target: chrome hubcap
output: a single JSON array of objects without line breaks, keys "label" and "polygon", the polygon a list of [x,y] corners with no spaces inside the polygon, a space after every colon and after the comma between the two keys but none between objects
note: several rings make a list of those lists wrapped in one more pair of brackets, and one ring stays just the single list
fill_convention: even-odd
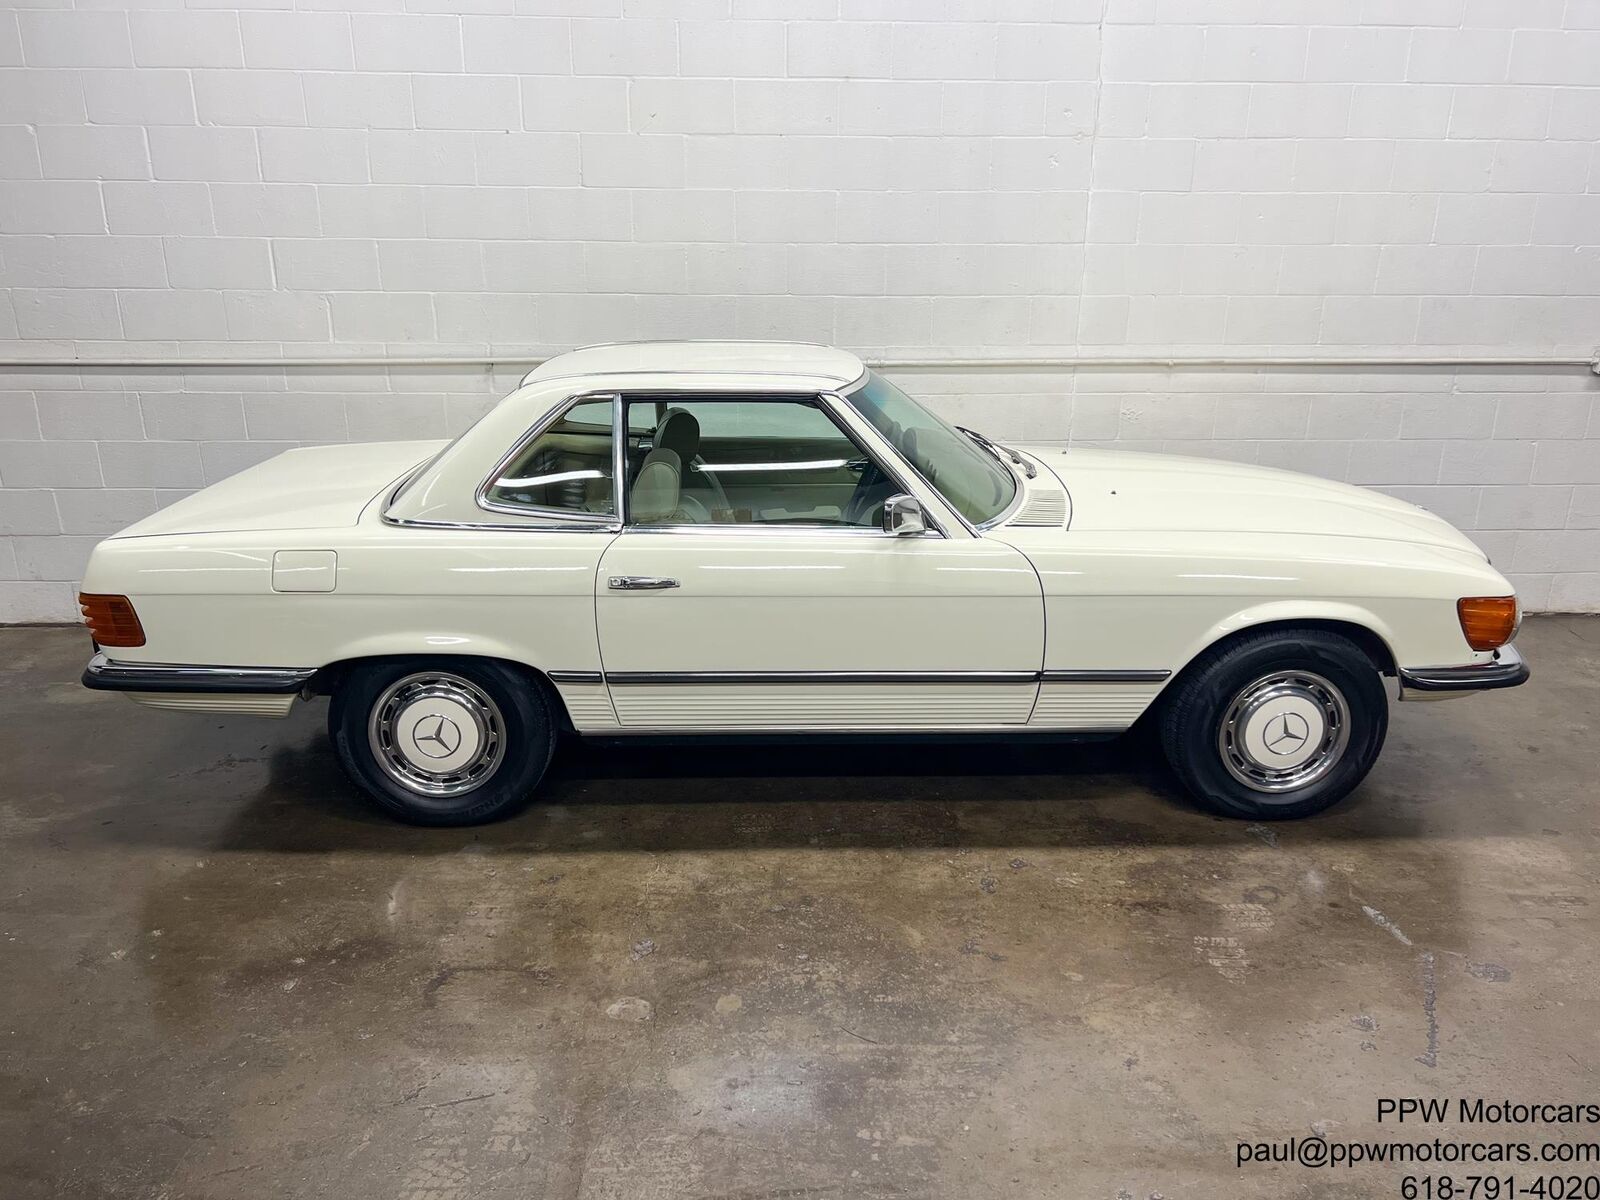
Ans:
[{"label": "chrome hubcap", "polygon": [[1218,745],[1225,766],[1234,777],[1257,792],[1282,793],[1304,788],[1330,771],[1342,757],[1350,736],[1350,716],[1347,702],[1338,688],[1324,677],[1304,671],[1280,671],[1259,678],[1240,690],[1228,705],[1219,730]]},{"label": "chrome hubcap", "polygon": [[378,763],[390,777],[411,791],[434,797],[454,797],[478,788],[492,776],[502,761],[505,739],[503,718],[496,704],[486,693],[465,678],[442,672],[428,672],[403,677],[386,689],[374,704],[369,721],[369,744]]}]

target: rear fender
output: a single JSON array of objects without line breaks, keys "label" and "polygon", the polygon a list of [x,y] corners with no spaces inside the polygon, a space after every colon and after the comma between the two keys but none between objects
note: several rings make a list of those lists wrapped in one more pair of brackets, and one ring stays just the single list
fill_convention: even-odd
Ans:
[{"label": "rear fender", "polygon": [[479,634],[389,630],[369,636],[341,646],[338,653],[329,660],[329,665],[359,659],[445,655],[494,658],[531,667],[537,666],[525,661],[525,648],[514,648],[506,642]]}]

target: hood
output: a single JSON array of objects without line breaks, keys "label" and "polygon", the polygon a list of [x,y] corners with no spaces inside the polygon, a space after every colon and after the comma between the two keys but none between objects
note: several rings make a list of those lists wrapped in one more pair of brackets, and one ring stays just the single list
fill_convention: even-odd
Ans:
[{"label": "hood", "polygon": [[176,502],[115,535],[120,538],[166,535],[338,527],[355,524],[367,502],[401,475],[445,446],[443,441],[413,441],[313,447],[287,451]]},{"label": "hood", "polygon": [[1288,471],[1205,459],[1123,451],[1029,447],[1028,451],[1060,477],[1071,497],[1071,529],[1093,531],[1250,532],[1367,538],[1434,546],[1484,557],[1475,545],[1446,521],[1419,507],[1367,489]]}]

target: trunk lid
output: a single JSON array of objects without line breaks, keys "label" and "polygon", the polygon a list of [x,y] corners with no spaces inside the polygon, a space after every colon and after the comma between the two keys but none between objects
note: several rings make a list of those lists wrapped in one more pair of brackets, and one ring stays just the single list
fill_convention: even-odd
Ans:
[{"label": "trunk lid", "polygon": [[271,530],[340,527],[355,524],[366,504],[387,485],[443,447],[444,441],[411,441],[311,447],[288,451],[179,500],[115,535],[120,538]]}]

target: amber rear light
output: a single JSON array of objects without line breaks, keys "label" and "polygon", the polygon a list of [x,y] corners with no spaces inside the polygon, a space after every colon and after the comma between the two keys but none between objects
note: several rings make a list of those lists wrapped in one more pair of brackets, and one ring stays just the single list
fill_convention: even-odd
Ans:
[{"label": "amber rear light", "polygon": [[80,594],[79,603],[87,626],[95,642],[102,646],[117,647],[137,647],[145,644],[145,635],[138,617],[131,603],[125,595]]},{"label": "amber rear light", "polygon": [[1457,604],[1458,615],[1462,630],[1470,647],[1479,651],[1495,650],[1510,641],[1515,634],[1518,623],[1518,608],[1515,596],[1461,598]]}]

